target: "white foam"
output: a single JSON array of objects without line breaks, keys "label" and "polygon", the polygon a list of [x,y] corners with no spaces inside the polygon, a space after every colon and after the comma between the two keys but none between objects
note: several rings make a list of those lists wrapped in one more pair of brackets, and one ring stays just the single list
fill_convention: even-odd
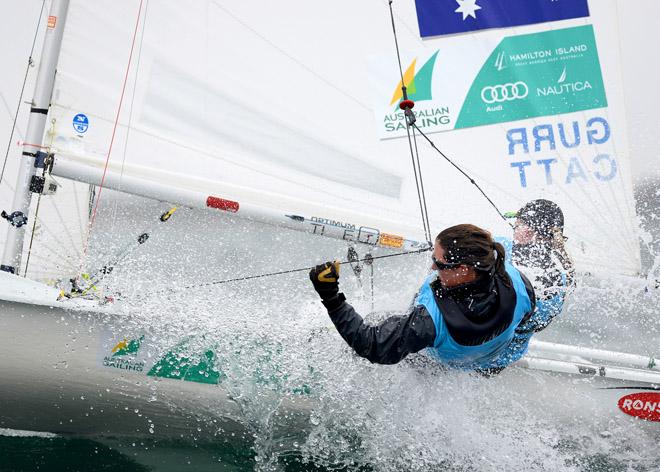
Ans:
[{"label": "white foam", "polygon": [[[356,357],[334,329],[303,271],[274,277],[182,289],[189,286],[284,269],[311,266],[319,261],[343,258],[347,248],[322,238],[311,241],[306,235],[273,233],[268,228],[257,226],[251,229],[236,220],[223,220],[200,212],[180,211],[165,232],[158,233],[103,281],[130,307],[130,319],[123,318],[117,332],[148,330],[162,352],[185,340],[194,354],[212,348],[226,377],[221,386],[240,407],[242,421],[254,436],[254,450],[262,464],[271,464],[292,449],[322,466],[369,464],[379,471],[448,469],[499,470],[580,470],[593,459],[606,461],[611,470],[629,464],[642,470],[656,470],[658,429],[624,415],[598,416],[590,385],[544,373],[510,369],[489,380],[457,372],[441,373],[415,365],[377,366]],[[646,293],[638,280],[584,278],[567,304],[567,309],[538,339],[636,353],[657,352],[658,327],[657,316],[660,292]],[[429,265],[427,255],[378,260],[374,270],[375,310],[406,307]],[[362,315],[371,311],[371,284],[366,270],[360,286],[348,267],[342,269],[340,288]],[[96,247],[105,253],[90,254],[91,266],[100,266],[138,230],[126,227],[112,233]],[[297,427],[296,418],[274,415],[282,402],[304,402],[311,418]],[[278,421],[291,426],[291,438],[273,437]],[[148,209],[147,203],[126,213],[137,218]],[[310,396],[289,393],[303,386],[309,387]],[[152,214],[158,214],[159,206],[151,203]],[[223,416],[221,402],[215,414]]]},{"label": "white foam", "polygon": [[56,438],[57,436],[56,434],[47,432],[41,432],[20,430],[8,429],[4,428],[0,428],[0,436],[19,437],[29,437],[52,438]]}]

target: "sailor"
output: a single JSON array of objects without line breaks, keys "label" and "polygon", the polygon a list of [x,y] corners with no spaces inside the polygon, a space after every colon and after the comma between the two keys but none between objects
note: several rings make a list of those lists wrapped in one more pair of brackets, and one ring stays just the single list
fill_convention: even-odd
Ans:
[{"label": "sailor", "polygon": [[546,328],[562,311],[567,294],[575,287],[573,263],[565,247],[564,226],[564,215],[559,206],[550,200],[538,199],[529,202],[510,216],[515,218],[513,239],[496,238],[506,249],[508,261],[525,274],[529,279],[536,295],[536,308],[532,316],[516,328],[514,338],[506,352],[497,362],[511,363],[521,358],[526,352],[532,335]]},{"label": "sailor", "polygon": [[335,261],[319,265],[310,271],[310,278],[340,335],[359,355],[375,363],[396,364],[410,354],[426,349],[429,355],[448,367],[479,372],[486,374],[496,373],[507,365],[506,359],[500,359],[513,339],[515,329],[534,313],[535,297],[531,284],[522,273],[505,260],[505,248],[494,240],[489,232],[470,224],[462,224],[445,229],[436,238],[432,255],[432,274],[424,281],[409,310],[403,315],[390,317],[376,325],[368,325],[338,290],[339,263]]}]

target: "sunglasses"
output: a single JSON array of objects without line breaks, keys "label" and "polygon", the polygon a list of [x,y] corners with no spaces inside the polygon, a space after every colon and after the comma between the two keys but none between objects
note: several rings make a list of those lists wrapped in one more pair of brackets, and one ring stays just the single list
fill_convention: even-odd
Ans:
[{"label": "sunglasses", "polygon": [[[439,270],[453,269],[461,265],[465,265],[465,262],[444,263],[437,260],[433,254],[431,256],[434,267]],[[481,272],[491,272],[494,266],[485,267],[481,267],[475,266],[474,269]]]},{"label": "sunglasses", "polygon": [[459,262],[449,263],[445,263],[441,262],[435,258],[436,257],[432,254],[431,256],[434,267],[435,267],[439,270],[453,269],[461,265],[463,264]]}]

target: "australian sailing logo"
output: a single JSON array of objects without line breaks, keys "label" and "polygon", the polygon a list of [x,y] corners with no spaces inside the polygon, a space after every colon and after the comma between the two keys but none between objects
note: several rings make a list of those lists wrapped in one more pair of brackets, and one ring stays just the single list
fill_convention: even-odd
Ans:
[{"label": "australian sailing logo", "polygon": [[145,363],[136,359],[139,350],[144,339],[144,335],[139,338],[128,340],[125,338],[116,344],[111,351],[111,354],[104,356],[103,363],[104,367],[110,367],[125,370],[140,372],[144,370]]},{"label": "australian sailing logo", "polygon": [[385,132],[390,133],[405,130],[406,126],[404,112],[399,110],[398,105],[404,98],[402,88],[405,83],[408,99],[415,101],[416,105],[413,111],[417,119],[416,125],[421,128],[443,126],[450,124],[449,108],[445,106],[439,106],[433,102],[433,77],[438,51],[435,51],[416,73],[417,59],[416,57],[407,68],[402,81],[400,79],[394,90],[389,105],[395,107],[394,111],[385,115],[383,121]]},{"label": "australian sailing logo", "polygon": [[[426,62],[416,75],[415,69],[417,58],[414,59],[407,69],[404,75],[403,80],[407,89],[408,98],[414,101],[432,100],[432,80],[434,67],[438,52],[437,50]],[[398,104],[403,98],[402,83],[400,80],[395,89],[390,105]]]}]

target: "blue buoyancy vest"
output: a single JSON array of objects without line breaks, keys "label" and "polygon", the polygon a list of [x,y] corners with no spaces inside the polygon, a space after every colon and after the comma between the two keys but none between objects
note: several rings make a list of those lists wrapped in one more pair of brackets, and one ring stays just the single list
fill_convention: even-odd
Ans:
[{"label": "blue buoyancy vest", "polygon": [[[561,284],[558,288],[558,292],[552,296],[545,299],[542,295],[543,291],[541,287],[534,286],[537,295],[535,312],[529,321],[530,326],[535,324],[537,332],[539,328],[547,326],[554,317],[560,314],[563,308],[564,301],[568,287],[568,278],[567,273],[562,267],[561,280]],[[506,261],[512,264],[512,253],[513,245],[511,239],[500,237],[494,239],[505,247]],[[525,267],[520,265],[520,270],[525,274]]]},{"label": "blue buoyancy vest", "polygon": [[[548,325],[557,316],[562,312],[568,286],[567,274],[563,272],[561,277],[562,281],[562,285],[560,291],[552,297],[543,299],[537,296],[535,312],[525,322],[520,324],[516,330],[512,341],[504,352],[488,367],[503,367],[517,361],[527,353],[530,340],[534,333],[539,331]],[[499,237],[495,240],[504,246],[506,255],[506,261],[511,263],[512,255],[512,243],[511,239]]]},{"label": "blue buoyancy vest", "polygon": [[507,348],[513,338],[515,329],[532,308],[532,304],[520,274],[511,264],[505,263],[507,273],[511,279],[516,298],[513,316],[511,324],[498,335],[488,341],[478,345],[470,346],[461,345],[454,340],[448,330],[440,308],[435,299],[434,291],[430,284],[438,277],[434,274],[426,279],[415,301],[416,305],[424,306],[434,321],[436,332],[436,337],[433,347],[426,349],[429,353],[440,361],[454,368],[469,370],[489,368]]}]

